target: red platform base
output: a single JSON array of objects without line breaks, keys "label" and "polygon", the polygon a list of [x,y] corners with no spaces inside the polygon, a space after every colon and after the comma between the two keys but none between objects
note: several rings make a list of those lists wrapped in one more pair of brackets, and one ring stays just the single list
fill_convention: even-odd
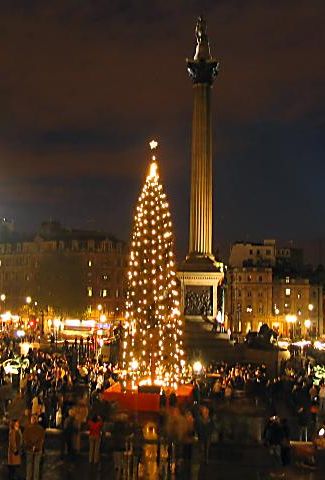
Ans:
[{"label": "red platform base", "polygon": [[[122,391],[120,383],[116,383],[111,387],[105,390],[102,397],[104,400],[112,402],[117,402],[120,410],[135,412],[158,412],[160,409],[160,395],[155,393],[140,393],[136,390],[132,390]],[[176,394],[177,398],[177,405],[180,406],[190,403],[192,400],[193,385],[182,385],[177,388]]]}]

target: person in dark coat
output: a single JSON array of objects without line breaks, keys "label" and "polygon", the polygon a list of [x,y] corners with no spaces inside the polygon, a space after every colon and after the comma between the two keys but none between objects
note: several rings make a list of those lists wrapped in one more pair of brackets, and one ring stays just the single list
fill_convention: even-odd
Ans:
[{"label": "person in dark coat", "polygon": [[24,446],[26,453],[26,480],[39,480],[39,475],[41,458],[43,451],[45,436],[45,431],[38,422],[38,415],[32,415],[31,419],[31,423],[26,427],[23,434],[23,438]]},{"label": "person in dark coat", "polygon": [[127,415],[121,414],[117,416],[112,428],[111,435],[113,451],[113,459],[115,472],[115,476],[116,480],[120,480],[123,475],[123,461],[124,453],[126,450],[126,443],[128,435],[127,420]]},{"label": "person in dark coat", "polygon": [[210,413],[208,407],[204,406],[200,407],[199,415],[196,419],[196,428],[198,435],[202,461],[207,464],[209,459],[209,453],[211,441],[211,438],[213,430],[213,423],[210,417]]},{"label": "person in dark coat", "polygon": [[22,442],[23,440],[18,420],[11,420],[9,430],[8,453],[8,471],[9,475],[8,476],[9,480],[15,480],[17,476],[17,471],[21,463],[21,456]]},{"label": "person in dark coat", "polygon": [[287,420],[286,419],[282,419],[280,423],[282,430],[281,452],[281,457],[282,465],[285,466],[289,465],[291,461],[291,455],[290,436],[290,432]]},{"label": "person in dark coat", "polygon": [[62,441],[61,456],[62,458],[64,455],[65,451],[67,452],[68,456],[72,457],[74,453],[73,442],[73,438],[75,433],[75,429],[74,418],[71,414],[71,410],[69,410],[68,414],[64,420],[63,425]]}]

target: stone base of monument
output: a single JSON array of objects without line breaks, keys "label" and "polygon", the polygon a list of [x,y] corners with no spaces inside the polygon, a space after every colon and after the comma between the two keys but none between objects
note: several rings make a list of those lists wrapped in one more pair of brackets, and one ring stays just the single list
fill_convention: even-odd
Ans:
[{"label": "stone base of monument", "polygon": [[[102,396],[103,400],[111,402],[116,402],[119,410],[136,413],[137,412],[148,412],[153,413],[158,412],[161,408],[161,403],[160,388],[157,392],[156,386],[139,387],[133,390],[123,390],[121,385],[118,381],[116,384],[105,390]],[[177,401],[177,406],[191,404],[193,400],[193,385],[180,385],[175,392]],[[166,409],[169,409],[169,396],[171,392],[166,391],[167,401]]]}]

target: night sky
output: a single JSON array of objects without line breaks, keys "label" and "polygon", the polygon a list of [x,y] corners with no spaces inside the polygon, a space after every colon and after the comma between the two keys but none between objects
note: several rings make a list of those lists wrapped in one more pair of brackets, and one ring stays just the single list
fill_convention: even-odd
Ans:
[{"label": "night sky", "polygon": [[171,205],[179,257],[186,253],[188,235],[192,86],[187,76],[185,59],[193,54],[196,17],[201,13],[206,17],[212,53],[221,62],[221,70],[213,89],[214,176],[214,245],[226,256],[231,241],[276,238],[303,244],[325,238],[325,196],[324,192],[325,164],[325,4],[324,0],[219,1],[163,0],[154,1],[134,0],[0,0],[0,215],[14,219],[18,230],[32,231],[45,219],[57,219],[67,226],[109,231],[128,241],[135,202],[143,183],[149,157],[147,143],[153,137],[160,142],[160,170]]}]

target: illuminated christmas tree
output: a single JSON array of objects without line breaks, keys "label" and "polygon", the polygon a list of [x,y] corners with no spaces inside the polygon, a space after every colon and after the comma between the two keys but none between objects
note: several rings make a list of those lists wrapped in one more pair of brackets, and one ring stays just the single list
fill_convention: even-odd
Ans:
[{"label": "illuminated christmas tree", "polygon": [[[159,179],[158,167],[156,156],[152,155],[148,174],[137,204],[133,227],[128,276],[128,288],[126,308],[126,315],[127,319],[123,347],[123,359],[124,381],[125,386],[130,382],[133,388],[140,383],[158,384],[173,387],[181,382],[182,370],[184,363],[182,345],[182,322],[179,309],[179,290],[176,278],[173,248],[173,238],[171,217],[167,200]],[[158,142],[152,141],[150,146],[154,153]]]}]

